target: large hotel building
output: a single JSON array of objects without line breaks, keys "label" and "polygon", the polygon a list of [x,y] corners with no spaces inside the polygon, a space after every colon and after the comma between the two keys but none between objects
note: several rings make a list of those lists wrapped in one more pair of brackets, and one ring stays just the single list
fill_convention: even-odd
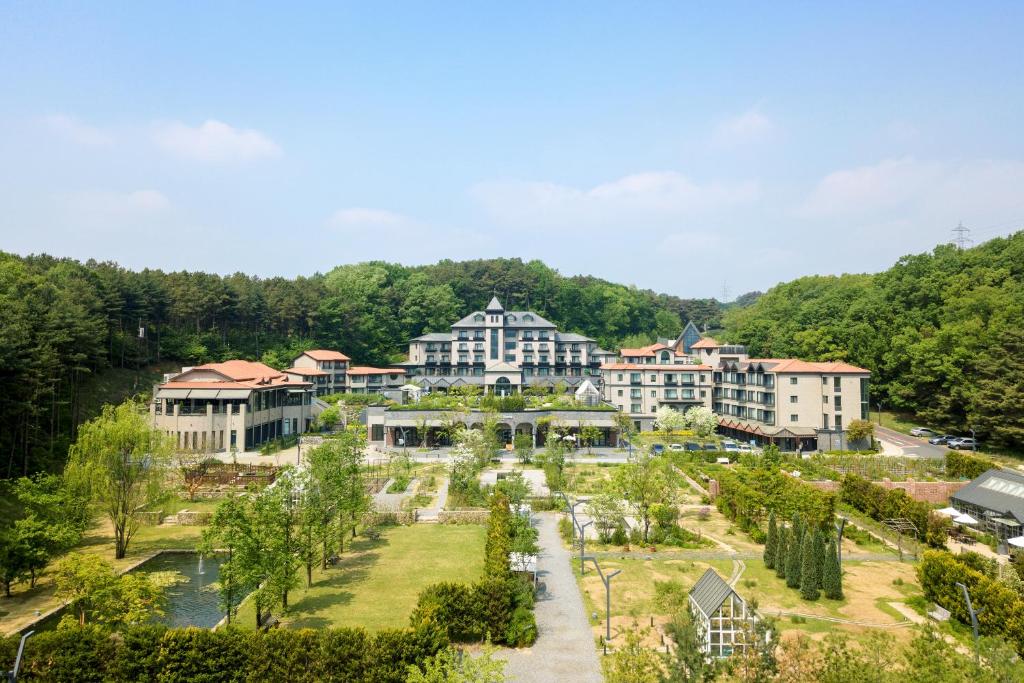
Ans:
[{"label": "large hotel building", "polygon": [[[794,359],[750,358],[744,346],[720,344],[689,323],[678,337],[639,348],[623,348],[617,354],[601,349],[594,339],[579,334],[559,331],[553,323],[531,311],[506,311],[495,296],[484,310],[471,313],[451,326],[450,332],[425,334],[409,341],[408,359],[389,368],[351,366],[349,357],[335,350],[310,350],[298,356],[289,369],[280,372],[260,363],[231,361],[184,369],[155,387],[151,412],[156,426],[171,435],[182,450],[250,450],[269,440],[307,431],[324,404],[318,397],[335,393],[380,393],[400,401],[406,398],[409,383],[426,392],[445,392],[459,386],[474,386],[489,394],[508,395],[533,387],[554,391],[572,391],[604,405],[604,410],[584,409],[550,417],[572,422],[577,432],[587,425],[600,428],[602,444],[618,443],[618,424],[608,412],[614,409],[628,416],[636,430],[653,430],[658,408],[666,406],[682,411],[701,405],[718,414],[720,432],[735,438],[758,443],[774,443],[787,450],[826,450],[848,446],[843,436],[851,420],[868,418],[870,371],[841,362],[810,362]],[[443,415],[415,415],[407,406],[401,410],[374,408],[366,411],[369,440],[389,445],[419,438],[411,435],[427,418],[434,430],[448,419]],[[507,434],[526,433],[537,439],[542,411],[528,409],[523,414],[502,416]],[[469,427],[480,416],[465,416]]]}]

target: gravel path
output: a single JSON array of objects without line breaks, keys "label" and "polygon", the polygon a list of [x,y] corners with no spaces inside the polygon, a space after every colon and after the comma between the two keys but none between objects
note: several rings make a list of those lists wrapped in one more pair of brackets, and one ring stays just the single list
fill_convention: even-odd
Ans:
[{"label": "gravel path", "polygon": [[534,646],[528,649],[502,650],[498,655],[508,661],[506,676],[509,681],[525,683],[600,683],[603,679],[592,632],[585,611],[582,598],[571,569],[569,552],[563,547],[557,531],[557,513],[546,512],[538,514],[539,544],[542,550],[538,562],[539,580],[545,590],[538,595],[535,607],[539,636]]},{"label": "gravel path", "polygon": [[395,511],[399,510],[404,499],[410,497],[418,480],[416,479],[411,480],[405,491],[398,493],[388,493],[388,489],[395,480],[392,478],[387,480],[381,490],[373,497],[376,509],[379,511]]}]

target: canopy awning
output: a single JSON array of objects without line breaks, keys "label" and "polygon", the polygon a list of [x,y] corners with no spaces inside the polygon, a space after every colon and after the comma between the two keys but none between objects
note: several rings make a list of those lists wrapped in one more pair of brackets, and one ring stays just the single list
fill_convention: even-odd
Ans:
[{"label": "canopy awning", "polygon": [[968,525],[974,525],[978,523],[976,519],[971,516],[967,514],[963,514],[953,519],[954,523]]},{"label": "canopy awning", "polygon": [[217,398],[222,399],[244,399],[249,397],[251,390],[241,389],[225,389],[219,391]]},{"label": "canopy awning", "polygon": [[1017,537],[1011,538],[1007,540],[1007,543],[1015,547],[1024,548],[1024,536],[1019,536]]},{"label": "canopy awning", "polygon": [[950,517],[955,517],[961,515],[960,511],[955,508],[951,507],[948,507],[935,511],[939,514],[944,515]]},{"label": "canopy awning", "polygon": [[157,389],[157,398],[162,399],[184,399],[188,397],[191,390],[189,389]]}]

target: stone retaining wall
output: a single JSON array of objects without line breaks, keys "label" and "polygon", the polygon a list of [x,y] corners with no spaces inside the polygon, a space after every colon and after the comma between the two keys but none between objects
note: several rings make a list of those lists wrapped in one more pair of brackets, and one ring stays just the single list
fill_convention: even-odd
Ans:
[{"label": "stone retaining wall", "polygon": [[213,514],[212,512],[207,512],[183,510],[177,513],[177,524],[184,526],[192,526],[205,525],[209,524]]},{"label": "stone retaining wall", "polygon": [[[945,504],[951,496],[970,482],[964,481],[949,481],[923,482],[910,479],[906,481],[893,481],[888,478],[871,482],[886,489],[902,489],[914,500],[930,503]],[[838,492],[842,483],[838,481],[806,481],[806,483],[820,490],[831,492]]]},{"label": "stone retaining wall", "polygon": [[417,510],[407,511],[373,512],[365,514],[362,521],[364,526],[409,525],[416,523],[418,517]]},{"label": "stone retaining wall", "polygon": [[439,511],[437,519],[438,523],[445,524],[486,524],[489,518],[489,511],[481,509],[478,510],[472,509],[466,510],[443,510]]},{"label": "stone retaining wall", "polygon": [[164,517],[163,511],[148,511],[146,512],[141,512],[137,513],[140,523],[146,526],[155,526],[160,524]]}]

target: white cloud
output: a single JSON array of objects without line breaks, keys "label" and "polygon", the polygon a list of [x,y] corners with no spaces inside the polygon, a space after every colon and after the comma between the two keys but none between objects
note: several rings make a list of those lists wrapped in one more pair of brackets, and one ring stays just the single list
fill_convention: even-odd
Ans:
[{"label": "white cloud", "polygon": [[400,214],[386,210],[360,207],[353,207],[338,210],[332,215],[329,222],[333,225],[341,227],[367,227],[400,226],[411,222],[408,218]]},{"label": "white cloud", "polygon": [[910,158],[883,161],[873,165],[835,171],[824,177],[798,209],[800,215],[810,218],[844,218],[848,220],[880,219],[888,223],[895,221],[912,224],[927,220],[941,221],[935,227],[954,224],[961,219],[978,223],[1001,218],[1020,204],[1020,188],[1024,186],[1024,162],[1008,160],[976,160],[956,163],[952,162],[922,161]]},{"label": "white cloud", "polygon": [[159,214],[172,206],[165,195],[156,190],[145,189],[128,192],[98,191],[77,192],[70,195],[68,204],[71,209],[95,217],[117,217]]},{"label": "white cloud", "polygon": [[106,145],[112,142],[112,136],[98,128],[85,123],[72,116],[61,114],[54,114],[43,117],[43,123],[51,130],[67,140],[83,146],[97,147]]},{"label": "white cloud", "polygon": [[625,227],[624,221],[649,221],[658,223],[746,204],[756,200],[760,194],[759,184],[753,181],[699,184],[678,173],[670,171],[654,171],[634,174],[588,188],[580,188],[548,182],[524,181],[497,181],[481,183],[471,188],[471,194],[496,221],[523,227],[557,227],[566,229],[591,227],[604,224]]},{"label": "white cloud", "polygon": [[714,146],[722,148],[730,148],[754,144],[766,141],[772,138],[776,129],[775,124],[755,107],[739,115],[722,120],[716,125],[712,134],[712,142]]},{"label": "white cloud", "polygon": [[159,123],[155,126],[154,141],[160,148],[177,157],[209,163],[242,162],[280,156],[282,151],[278,144],[259,131],[252,129],[239,129],[211,118],[195,128],[180,122]]}]

